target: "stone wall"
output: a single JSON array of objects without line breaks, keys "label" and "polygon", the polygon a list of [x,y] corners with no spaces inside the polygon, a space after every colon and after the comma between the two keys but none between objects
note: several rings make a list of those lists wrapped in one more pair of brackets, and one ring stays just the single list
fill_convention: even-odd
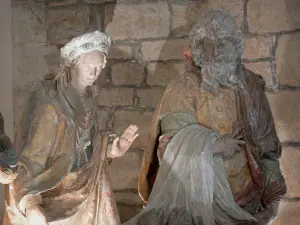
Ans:
[{"label": "stone wall", "polygon": [[101,118],[98,122],[98,128],[120,133],[130,122],[140,126],[140,136],[135,142],[132,149],[123,157],[113,160],[110,173],[122,220],[128,219],[140,209],[142,204],[137,193],[137,181],[148,130],[154,110],[161,97],[165,87],[172,79],[186,71],[183,50],[188,44],[188,33],[198,14],[205,8],[223,8],[232,14],[245,34],[246,45],[243,60],[247,67],[263,76],[267,83],[268,95],[275,119],[279,137],[283,144],[282,168],[288,185],[288,193],[282,204],[279,217],[275,223],[277,225],[294,225],[299,223],[300,197],[300,179],[298,175],[300,156],[300,139],[297,131],[300,127],[300,90],[300,3],[296,0],[201,0],[117,0],[76,0],[38,0],[30,4],[26,1],[16,0],[12,3],[13,43],[13,56],[14,106],[15,128],[19,119],[21,110],[27,95],[27,86],[47,73],[57,69],[59,48],[71,38],[85,32],[97,29],[111,34],[114,42],[109,54],[109,64],[97,83],[102,87],[99,97],[98,105]]}]

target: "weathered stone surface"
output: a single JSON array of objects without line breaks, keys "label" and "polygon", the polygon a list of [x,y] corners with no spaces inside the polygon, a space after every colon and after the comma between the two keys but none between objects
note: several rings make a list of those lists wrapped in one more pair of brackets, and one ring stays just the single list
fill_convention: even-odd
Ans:
[{"label": "weathered stone surface", "polygon": [[140,206],[130,206],[122,204],[118,204],[117,206],[118,206],[119,215],[120,217],[121,223],[123,223],[129,220],[137,214],[138,214],[138,213],[142,208],[142,206],[138,207]]},{"label": "weathered stone surface", "polygon": [[129,205],[133,205],[137,206],[138,205],[142,205],[143,203],[141,199],[138,194],[138,190],[136,189],[134,193],[133,192],[129,190],[121,191],[122,192],[115,191],[114,193],[116,200],[117,204],[120,203],[126,204]]},{"label": "weathered stone surface", "polygon": [[242,58],[248,58],[246,59],[259,58],[270,57],[271,55],[271,50],[275,42],[275,37],[271,36],[267,37],[261,36],[257,36],[259,37],[253,37],[245,40],[245,47]]},{"label": "weathered stone surface", "polygon": [[50,7],[59,7],[66,6],[75,5],[81,2],[79,1],[81,0],[52,0],[48,1],[50,3],[48,3]]},{"label": "weathered stone surface", "polygon": [[89,4],[102,4],[108,2],[112,2],[112,0],[82,0],[85,2]]},{"label": "weathered stone surface", "polygon": [[300,166],[299,161],[300,163],[300,148],[292,147],[287,147],[283,149],[282,156],[280,159],[281,167],[283,175],[285,179],[288,191],[287,192],[286,197],[293,198],[299,198],[300,196],[300,175],[299,177]]},{"label": "weathered stone surface", "polygon": [[13,119],[14,133],[18,132],[20,125],[19,123],[25,108],[28,104],[29,98],[29,91],[25,89],[14,89],[13,92]]},{"label": "weathered stone surface", "polygon": [[45,3],[36,3],[33,5],[31,5],[26,2],[21,2],[12,4],[12,29],[13,43],[46,43],[47,37],[46,25],[45,14]]},{"label": "weathered stone surface", "polygon": [[101,90],[100,88],[99,95],[98,104],[101,106],[125,106],[132,105],[133,103],[133,89],[129,88],[102,88]]},{"label": "weathered stone surface", "polygon": [[290,1],[278,0],[267,0],[263,1],[257,0],[252,0],[248,2],[247,12],[248,18],[249,32],[256,32],[260,33],[265,32],[278,32],[286,30],[293,30],[300,27],[300,19],[299,14],[300,6],[299,1],[295,0]]},{"label": "weathered stone surface", "polygon": [[179,60],[184,59],[184,50],[188,45],[190,40],[186,39],[169,39],[171,40],[161,41],[156,41],[150,42],[152,41],[143,42],[141,47],[143,59],[147,61],[148,60]]},{"label": "weathered stone surface", "polygon": [[143,66],[138,64],[139,63],[124,62],[126,63],[122,63],[114,64],[112,67],[112,81],[114,85],[137,85],[142,83],[144,79],[144,70]]},{"label": "weathered stone surface", "polygon": [[234,18],[237,24],[240,26],[243,24],[244,16],[244,12],[243,7],[244,2],[240,0],[214,0],[212,1],[206,1],[207,3],[205,7],[203,8],[208,9],[222,9],[230,13]]},{"label": "weathered stone surface", "polygon": [[88,6],[79,6],[75,8],[61,8],[49,9],[47,17],[48,19],[48,28],[49,26],[48,35],[50,43],[60,44],[64,44],[69,41],[72,37],[78,36],[84,33],[89,29],[90,11]]},{"label": "weathered stone surface", "polygon": [[108,59],[131,59],[133,58],[132,47],[130,45],[120,44],[113,44],[110,48],[109,50]]},{"label": "weathered stone surface", "polygon": [[42,78],[47,74],[52,72],[56,72],[58,68],[59,62],[59,52],[56,46],[15,46],[13,49],[13,84],[15,88],[25,88],[25,86],[31,84],[32,82]]},{"label": "weathered stone surface", "polygon": [[294,86],[300,86],[300,33],[295,33],[297,34],[284,35],[280,36],[278,40],[278,42],[276,54],[276,64],[278,77],[279,79],[279,83],[282,84]]},{"label": "weathered stone surface", "polygon": [[137,150],[133,150],[135,151],[129,151],[122,157],[117,158],[113,159],[113,160],[109,168],[109,174],[111,181],[111,186],[113,190],[135,189],[137,188],[138,184],[138,178],[140,170],[142,158],[142,153],[144,152]]},{"label": "weathered stone surface", "polygon": [[107,122],[108,122],[110,118],[109,117],[109,112],[104,110],[98,110],[97,113],[97,130],[107,130]]},{"label": "weathered stone surface", "polygon": [[109,5],[105,7],[105,20],[106,32],[112,35],[113,40],[128,39],[137,39],[159,37],[164,37],[168,36],[169,32],[169,13],[167,3],[163,2],[158,2],[156,3],[143,4],[137,5],[125,4]]},{"label": "weathered stone surface", "polygon": [[117,3],[130,4],[143,3],[159,1],[161,0],[82,0],[85,2],[89,4],[95,4],[112,3]]},{"label": "weathered stone surface", "polygon": [[299,102],[300,96],[300,91],[281,91],[277,93],[268,93],[268,97],[271,107],[275,123],[278,135],[281,141],[285,141],[292,140],[299,141],[300,139],[299,135],[300,123],[300,113],[299,115],[300,106]]},{"label": "weathered stone surface", "polygon": [[127,111],[123,110],[121,111],[116,111],[114,115],[114,124],[113,128],[114,132],[121,134],[130,124],[134,124],[138,126],[139,128],[139,135],[132,145],[132,148],[139,148],[141,149],[145,147],[148,136],[149,128],[150,124],[151,124],[153,112],[131,111]]},{"label": "weathered stone surface", "polygon": [[299,224],[300,218],[300,213],[299,215],[300,207],[300,203],[298,202],[284,202],[280,204],[278,215],[274,222],[273,221],[272,225],[294,225]]},{"label": "weathered stone surface", "polygon": [[269,62],[255,62],[251,63],[245,63],[245,67],[250,70],[262,76],[263,76],[264,80],[265,80],[267,86],[273,86],[274,84],[271,68],[271,63]]},{"label": "weathered stone surface", "polygon": [[173,23],[172,30],[173,35],[179,37],[183,36],[188,35],[191,29],[194,22],[196,21],[199,14],[201,10],[201,6],[203,5],[202,1],[197,1],[195,2],[190,2],[189,4],[183,5],[172,4],[173,15],[172,16]]},{"label": "weathered stone surface", "polygon": [[140,106],[143,107],[151,107],[155,108],[160,101],[162,96],[163,96],[164,90],[164,88],[153,88],[149,89],[141,89],[137,90],[137,95],[140,101]]},{"label": "weathered stone surface", "polygon": [[187,61],[182,61],[184,62],[173,63],[174,66],[177,71],[178,75],[180,75],[184,74],[187,70]]},{"label": "weathered stone surface", "polygon": [[175,67],[174,63],[149,63],[147,67],[148,74],[147,77],[147,84],[152,85],[168,85],[177,75],[178,77],[179,71],[183,69],[182,68],[176,69],[176,66],[179,67],[177,64]]}]

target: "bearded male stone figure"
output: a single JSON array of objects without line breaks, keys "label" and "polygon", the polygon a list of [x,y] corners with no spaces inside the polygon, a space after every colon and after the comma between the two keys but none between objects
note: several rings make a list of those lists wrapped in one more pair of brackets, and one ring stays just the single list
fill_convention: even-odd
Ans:
[{"label": "bearded male stone figure", "polygon": [[202,224],[206,225],[259,224],[268,224],[275,218],[280,200],[286,192],[285,181],[280,170],[279,159],[282,150],[276,132],[268,101],[264,92],[265,83],[262,77],[246,69],[241,63],[241,57],[243,50],[243,43],[241,32],[230,14],[222,10],[210,10],[202,13],[199,20],[190,33],[191,45],[185,52],[185,56],[191,64],[191,71],[178,77],[169,84],[155,113],[150,131],[147,147],[144,156],[139,181],[139,194],[147,205],[139,214],[124,225],[198,225]]}]

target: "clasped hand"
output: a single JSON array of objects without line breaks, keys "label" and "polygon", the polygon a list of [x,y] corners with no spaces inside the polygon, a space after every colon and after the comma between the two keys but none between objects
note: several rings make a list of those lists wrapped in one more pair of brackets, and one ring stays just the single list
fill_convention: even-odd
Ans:
[{"label": "clasped hand", "polygon": [[236,135],[239,134],[242,128],[240,128],[233,134],[225,134],[221,136],[218,140],[217,139],[214,145],[213,144],[214,153],[220,153],[224,155],[225,156],[232,156],[236,151],[240,151],[241,149],[240,145],[244,145],[245,143],[246,142],[242,140],[238,140],[241,138],[241,135]]},{"label": "clasped hand", "polygon": [[112,147],[109,153],[109,156],[113,158],[115,157],[119,157],[125,154],[132,144],[134,140],[138,137],[139,134],[137,132],[139,128],[135,125],[130,125],[121,135],[120,137],[116,137],[113,142],[112,145]]}]

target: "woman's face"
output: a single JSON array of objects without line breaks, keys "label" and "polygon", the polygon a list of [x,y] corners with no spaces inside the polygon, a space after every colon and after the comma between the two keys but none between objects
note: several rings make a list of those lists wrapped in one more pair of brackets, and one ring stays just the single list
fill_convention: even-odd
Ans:
[{"label": "woman's face", "polygon": [[76,75],[75,79],[78,79],[79,81],[87,86],[92,85],[97,79],[106,65],[106,56],[102,53],[98,51],[94,51],[96,52],[91,52],[84,55],[80,58],[76,64]]}]

